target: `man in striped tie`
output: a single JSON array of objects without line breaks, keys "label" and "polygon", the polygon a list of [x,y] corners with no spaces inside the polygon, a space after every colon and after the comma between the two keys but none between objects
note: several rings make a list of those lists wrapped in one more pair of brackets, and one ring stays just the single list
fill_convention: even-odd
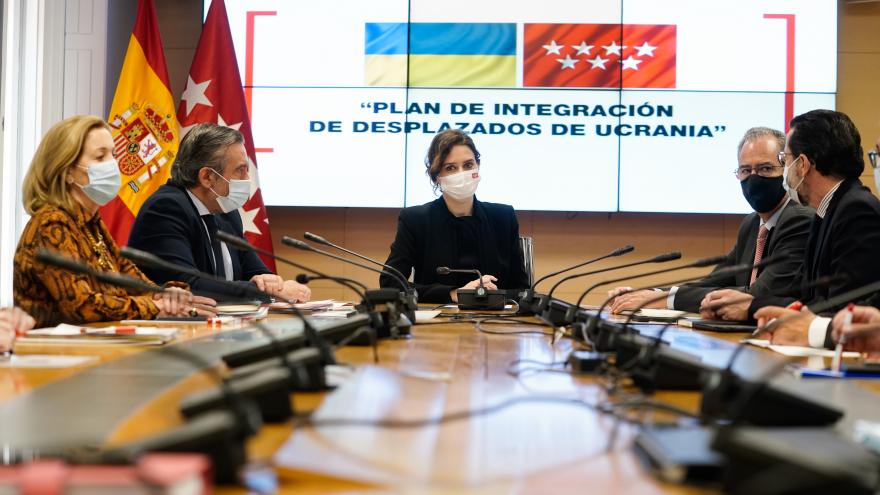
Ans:
[{"label": "man in striped tie", "polygon": [[[748,129],[738,146],[738,164],[733,173],[741,188],[743,195],[754,211],[743,220],[738,231],[736,244],[729,253],[725,262],[717,266],[713,272],[698,282],[664,289],[667,297],[647,306],[701,313],[702,318],[747,321],[749,304],[754,294],[785,294],[799,285],[799,267],[802,262],[813,211],[790,200],[782,186],[782,165],[778,160],[778,153],[784,148],[785,136],[779,131],[763,127]],[[612,312],[634,309],[649,300],[661,295],[659,289],[652,291],[635,291],[618,296],[611,305]],[[726,276],[717,272],[728,265],[757,263],[771,256],[784,257],[783,261],[749,272]],[[624,288],[617,288],[609,294],[623,292]]]}]

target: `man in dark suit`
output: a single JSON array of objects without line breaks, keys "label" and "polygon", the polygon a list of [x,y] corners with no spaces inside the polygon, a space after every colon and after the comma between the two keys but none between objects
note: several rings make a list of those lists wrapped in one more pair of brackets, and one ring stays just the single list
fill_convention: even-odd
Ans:
[{"label": "man in dark suit", "polygon": [[[699,312],[701,303],[709,293],[724,294],[723,288],[735,288],[730,292],[738,294],[786,294],[799,280],[799,272],[813,211],[789,200],[782,185],[782,166],[778,160],[778,154],[784,146],[785,136],[779,131],[763,127],[757,127],[747,130],[738,147],[738,166],[734,173],[740,184],[744,197],[755,211],[747,216],[740,225],[735,246],[728,254],[725,262],[720,264],[702,280],[666,290],[628,292],[615,298],[611,305],[611,312],[634,309],[651,300],[667,296],[645,306],[651,308],[665,308],[693,312]],[[739,264],[750,264],[773,256],[785,256],[785,261],[749,272],[726,276],[717,272],[723,268]],[[630,288],[620,286],[609,294],[619,293]],[[724,314],[705,314],[709,318],[720,318]]]},{"label": "man in dark suit", "polygon": [[[880,244],[880,201],[858,180],[865,168],[860,135],[849,117],[839,111],[815,110],[792,119],[784,150],[781,155],[785,161],[785,180],[791,197],[816,208],[817,213],[811,225],[802,271],[803,280],[797,299],[807,306],[880,279],[880,262],[877,255]],[[815,315],[807,309],[795,317],[795,312],[784,308],[796,299],[791,297],[754,297],[749,309],[763,326],[770,318],[792,315],[777,325],[771,335],[764,335],[777,344],[824,346],[832,345],[831,319]],[[811,283],[822,277],[832,277],[830,284],[818,286]]]},{"label": "man in dark suit", "polygon": [[[150,196],[140,209],[130,234],[128,245],[151,253],[165,260],[219,276],[243,288],[257,288],[274,297],[288,301],[307,301],[311,295],[307,286],[273,275],[254,252],[237,249],[222,242],[213,242],[216,232],[220,230],[243,237],[243,224],[238,210],[249,198],[251,185],[248,174],[249,167],[242,134],[231,128],[210,124],[199,124],[190,130],[181,141],[178,154],[171,170],[171,179]],[[241,299],[249,296],[245,290],[181,273],[141,267],[150,279],[158,283],[175,280],[188,282],[193,291],[227,299]]]}]

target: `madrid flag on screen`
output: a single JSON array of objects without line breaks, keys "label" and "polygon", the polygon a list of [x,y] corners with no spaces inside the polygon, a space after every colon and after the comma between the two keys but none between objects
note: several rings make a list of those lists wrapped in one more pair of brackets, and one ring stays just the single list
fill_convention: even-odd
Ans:
[{"label": "madrid flag on screen", "polygon": [[675,88],[676,78],[676,25],[596,24],[528,24],[524,25],[523,76],[523,86],[528,87]]},{"label": "madrid flag on screen", "polygon": [[120,168],[122,183],[117,197],[101,209],[101,215],[118,244],[126,244],[133,221],[144,201],[169,178],[171,165],[177,153],[179,141],[179,127],[175,112],[154,6],[152,0],[139,0],[135,24],[127,49],[110,112],[109,121],[114,142],[114,155]]},{"label": "madrid flag on screen", "polygon": [[[239,72],[224,2],[220,0],[213,0],[211,4],[203,27],[178,110],[183,136],[188,128],[200,123],[214,123],[235,129],[243,133],[249,164],[249,175],[251,182],[251,196],[240,210],[245,236],[250,243],[259,248],[272,252],[273,248],[266,211],[259,186],[256,163],[256,156],[249,116]],[[275,261],[269,257],[261,257],[270,270],[275,271]]]}]

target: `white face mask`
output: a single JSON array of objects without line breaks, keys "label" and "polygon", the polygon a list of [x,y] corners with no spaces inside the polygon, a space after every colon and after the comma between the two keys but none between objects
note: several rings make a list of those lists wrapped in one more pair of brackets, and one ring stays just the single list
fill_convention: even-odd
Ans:
[{"label": "white face mask", "polygon": [[440,188],[443,193],[453,199],[461,201],[468,199],[474,195],[480,180],[479,169],[474,170],[464,171],[455,174],[443,177],[439,177]]},{"label": "white face mask", "polygon": [[217,193],[211,188],[210,190],[217,196],[216,200],[223,213],[228,213],[240,208],[246,203],[250,196],[251,184],[250,180],[228,180],[211,168],[211,170],[217,175],[229,184],[229,192],[227,196],[222,196]]},{"label": "white face mask", "polygon": [[108,204],[118,194],[121,183],[121,177],[116,159],[112,159],[89,166],[80,166],[78,167],[86,169],[89,179],[89,184],[83,186],[75,182],[74,183],[81,188],[84,194],[95,203],[101,206]]},{"label": "white face mask", "polygon": [[788,171],[791,166],[801,158],[800,156],[790,164],[783,169],[783,186],[790,198],[794,201],[799,204],[803,204],[800,199],[797,190],[803,182],[804,180],[803,176],[796,186],[790,186],[788,182]]}]

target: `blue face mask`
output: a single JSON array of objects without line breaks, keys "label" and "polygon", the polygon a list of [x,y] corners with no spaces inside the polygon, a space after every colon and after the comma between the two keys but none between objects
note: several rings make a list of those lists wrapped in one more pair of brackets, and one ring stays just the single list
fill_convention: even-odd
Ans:
[{"label": "blue face mask", "polygon": [[121,183],[121,178],[118,165],[114,158],[87,167],[79,166],[86,169],[89,177],[89,184],[85,185],[75,184],[80,187],[86,196],[100,206],[104,206],[117,196]]}]

